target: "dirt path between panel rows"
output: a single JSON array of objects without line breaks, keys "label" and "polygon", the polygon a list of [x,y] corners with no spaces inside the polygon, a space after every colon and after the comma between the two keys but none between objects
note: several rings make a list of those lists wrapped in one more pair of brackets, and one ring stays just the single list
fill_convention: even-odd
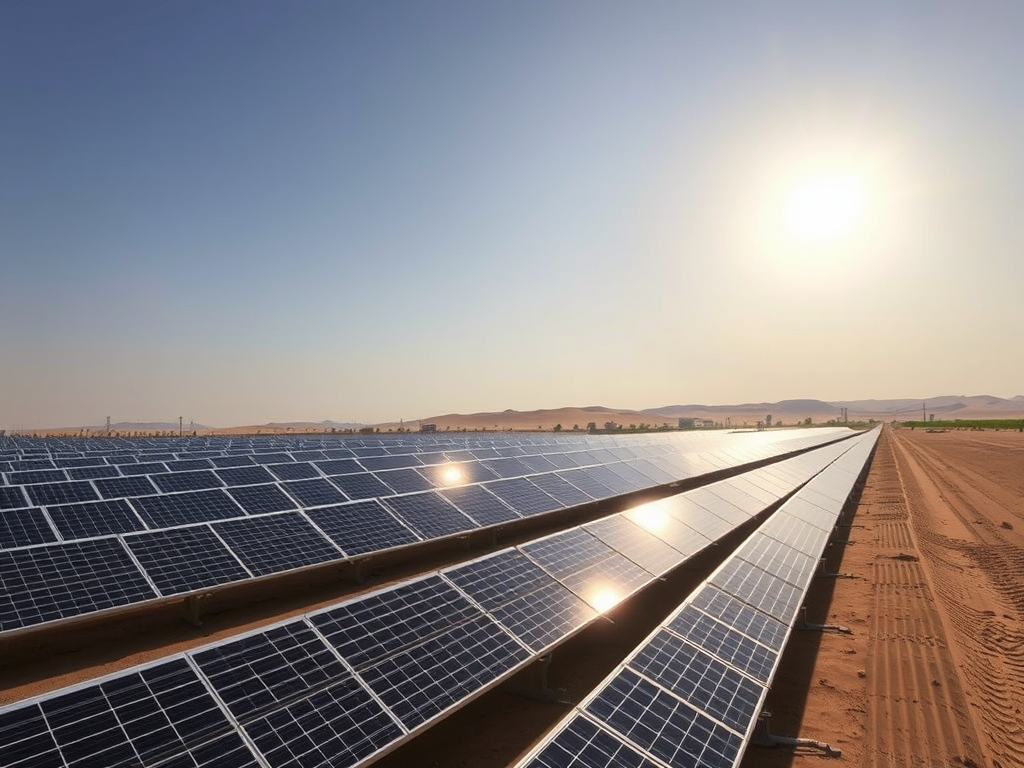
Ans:
[{"label": "dirt path between panel rows", "polygon": [[[853,577],[816,582],[808,599],[809,620],[846,624],[854,634],[794,634],[766,708],[773,711],[772,730],[826,741],[843,750],[842,764],[869,768],[977,766],[1021,768],[1024,758],[1024,435],[1010,432],[926,432],[884,430],[860,500],[828,555],[827,568]],[[755,747],[749,751],[743,768],[801,765],[820,760],[819,753],[806,748],[769,750]]]}]

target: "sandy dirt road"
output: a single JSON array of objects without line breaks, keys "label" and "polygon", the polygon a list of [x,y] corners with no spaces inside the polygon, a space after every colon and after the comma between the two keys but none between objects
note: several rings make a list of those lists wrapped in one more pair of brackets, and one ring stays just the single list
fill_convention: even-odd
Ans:
[{"label": "sandy dirt road", "polygon": [[[809,619],[847,625],[854,633],[795,634],[766,707],[776,713],[771,724],[776,732],[828,741],[843,751],[842,764],[869,768],[974,766],[1020,768],[1024,759],[1024,435],[1012,432],[883,431],[863,493],[829,553],[826,569],[852,577],[816,582],[808,601]],[[812,749],[754,749],[749,751],[743,767],[801,765],[820,759]]]}]

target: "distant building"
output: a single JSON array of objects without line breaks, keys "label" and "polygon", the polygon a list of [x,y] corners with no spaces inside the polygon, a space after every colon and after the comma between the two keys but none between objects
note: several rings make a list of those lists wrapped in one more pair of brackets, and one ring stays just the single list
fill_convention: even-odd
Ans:
[{"label": "distant building", "polygon": [[688,418],[678,418],[678,429],[694,429],[697,425],[697,419],[690,417]]},{"label": "distant building", "polygon": [[710,419],[704,419],[700,421],[700,426],[707,428],[714,428],[715,424],[714,420]]},{"label": "distant building", "polygon": [[766,426],[770,428],[772,425],[772,415],[770,414],[766,416],[766,421],[765,419]]},{"label": "distant building", "polygon": [[422,433],[437,433],[437,423],[421,423],[419,430]]}]

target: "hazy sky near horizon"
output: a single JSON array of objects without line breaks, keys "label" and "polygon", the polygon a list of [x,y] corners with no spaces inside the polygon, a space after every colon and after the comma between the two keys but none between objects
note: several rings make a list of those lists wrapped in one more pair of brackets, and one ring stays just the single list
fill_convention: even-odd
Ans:
[{"label": "hazy sky near horizon", "polygon": [[[217,426],[291,420],[385,421],[455,412],[589,405],[641,408],[680,403],[1024,394],[1024,84],[1024,4],[1017,2],[796,3],[444,2],[2,0],[0,12],[0,429],[178,419]],[[824,174],[856,177],[862,185],[862,210],[848,236],[827,242],[802,242],[782,224],[787,193],[805,177]]]}]

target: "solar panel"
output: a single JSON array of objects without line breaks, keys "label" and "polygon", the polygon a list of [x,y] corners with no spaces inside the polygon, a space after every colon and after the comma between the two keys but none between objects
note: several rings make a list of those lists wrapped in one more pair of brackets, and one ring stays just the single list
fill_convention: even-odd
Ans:
[{"label": "solar panel", "polygon": [[162,492],[169,493],[202,490],[221,487],[224,485],[214,472],[209,470],[177,472],[165,474],[156,474],[149,477]]},{"label": "solar panel", "polygon": [[567,508],[591,502],[593,499],[588,495],[566,480],[553,473],[547,473],[529,476],[529,482],[557,500],[560,505]]},{"label": "solar panel", "polygon": [[523,554],[514,549],[507,549],[491,555],[441,571],[443,575],[488,612],[520,596],[532,592],[544,585],[553,583],[553,578]]},{"label": "solar panel", "polygon": [[695,594],[691,602],[693,606],[717,618],[724,623],[776,651],[780,651],[785,641],[788,629],[787,625],[711,585],[706,585]]},{"label": "solar panel", "polygon": [[313,462],[323,474],[330,476],[341,474],[358,473],[366,471],[364,467],[358,462],[351,458],[337,458],[329,460]]},{"label": "solar panel", "polygon": [[124,536],[124,541],[150,578],[164,596],[189,592],[248,578],[250,575],[217,537],[205,525],[172,530],[154,531]]},{"label": "solar panel", "polygon": [[669,545],[622,515],[613,515],[583,526],[587,531],[650,573],[661,576],[679,565],[684,559],[681,554]]},{"label": "solar panel", "polygon": [[628,662],[628,667],[650,679],[717,721],[741,733],[752,720],[765,688],[724,663],[665,629],[661,629],[646,643],[637,652]]},{"label": "solar panel", "polygon": [[227,493],[248,513],[252,515],[258,515],[275,512],[296,509],[296,503],[276,485],[260,485],[228,488]]},{"label": "solar panel", "polygon": [[530,474],[537,473],[548,473],[553,472],[559,468],[544,455],[526,455],[518,460],[528,468]]},{"label": "solar panel", "polygon": [[322,476],[311,463],[303,462],[293,462],[291,463],[277,464],[267,465],[267,467],[279,480],[296,480],[318,478]]},{"label": "solar panel", "polygon": [[193,653],[192,657],[219,697],[236,719],[243,722],[259,712],[274,708],[348,675],[348,671],[314,631],[301,619],[226,643]]},{"label": "solar panel", "polygon": [[386,456],[366,457],[361,458],[360,462],[366,469],[371,471],[422,466],[422,462],[413,455],[384,455]]},{"label": "solar panel", "polygon": [[163,463],[149,461],[126,465],[122,465],[120,468],[121,473],[125,475],[130,475],[166,473],[168,471],[166,467]]},{"label": "solar panel", "polygon": [[310,617],[310,622],[357,671],[440,632],[454,624],[479,615],[480,611],[452,586],[435,574],[351,601]]},{"label": "solar panel", "polygon": [[779,578],[736,558],[730,561],[711,579],[711,583],[758,609],[786,623],[793,617],[802,598],[801,591]]},{"label": "solar panel", "polygon": [[127,502],[122,499],[53,506],[47,509],[50,518],[61,536],[68,540],[94,537],[143,530],[145,526]]},{"label": "solar panel", "polygon": [[[635,485],[614,472],[608,466],[593,466],[586,469],[586,473],[600,483],[610,489],[615,495],[626,494],[638,489]],[[570,482],[574,482],[571,478],[567,478]]]},{"label": "solar panel", "polygon": [[213,525],[213,529],[242,561],[253,575],[264,575],[342,558],[342,554],[298,512],[287,512],[278,514],[228,521]]},{"label": "solar panel", "polygon": [[630,669],[622,669],[586,706],[586,712],[634,744],[668,765],[692,768],[719,768],[733,765],[742,744],[742,738]]},{"label": "solar panel", "polygon": [[361,472],[352,474],[332,476],[329,480],[352,499],[365,499],[391,495],[393,491],[370,472]]},{"label": "solar panel", "polygon": [[408,729],[412,729],[440,713],[531,657],[530,653],[489,617],[478,616],[395,654],[361,671],[361,677]]},{"label": "solar panel", "polygon": [[193,458],[189,459],[182,459],[169,461],[165,462],[167,467],[170,472],[178,473],[187,471],[208,469],[212,467],[212,462],[204,458]]},{"label": "solar panel", "polygon": [[581,571],[613,554],[612,549],[581,528],[575,528],[547,537],[520,545],[519,549],[557,579],[561,580],[570,575]]},{"label": "solar panel", "polygon": [[481,527],[490,526],[521,519],[519,514],[484,487],[479,485],[469,485],[453,488],[447,488],[438,492],[447,500]]},{"label": "solar panel", "polygon": [[243,516],[244,512],[222,489],[150,496],[134,498],[130,502],[150,528],[166,528],[184,525]]},{"label": "solar panel", "polygon": [[353,765],[401,737],[403,732],[370,693],[349,676],[332,685],[244,724],[244,731],[273,768],[342,768]]},{"label": "solar panel", "polygon": [[85,480],[106,478],[121,477],[120,473],[115,466],[104,465],[98,466],[71,468],[66,469],[69,479],[74,480]]},{"label": "solar panel", "polygon": [[414,469],[398,469],[376,472],[377,478],[383,482],[397,494],[412,493],[431,489],[435,486],[425,477]]},{"label": "solar panel", "polygon": [[133,476],[111,479],[103,479],[95,481],[95,485],[104,499],[109,499],[151,495],[158,493],[157,489],[146,476]]},{"label": "solar panel", "polygon": [[509,632],[536,652],[540,652],[568,636],[595,618],[598,612],[563,585],[552,581],[529,593],[520,595],[490,611],[492,616]]},{"label": "solar panel", "polygon": [[617,462],[607,465],[607,469],[621,478],[630,486],[632,490],[639,490],[652,487],[653,483],[651,479],[631,466],[626,462]]},{"label": "solar panel", "polygon": [[572,469],[555,473],[561,478],[582,491],[592,498],[597,500],[608,498],[615,495],[615,491],[602,483],[587,469]]},{"label": "solar panel", "polygon": [[422,467],[418,471],[427,478],[435,485],[441,487],[447,487],[484,482],[490,480],[498,479],[498,475],[478,461],[468,461],[464,462],[448,462],[438,465]]},{"label": "solar panel", "polygon": [[688,603],[666,626],[678,635],[766,685],[778,657],[778,653],[748,637],[739,630],[712,617]]},{"label": "solar panel", "polygon": [[385,504],[392,509],[397,516],[411,528],[426,539],[438,538],[475,529],[476,525],[467,517],[446,501],[435,491],[384,498]]},{"label": "solar panel", "polygon": [[275,477],[262,466],[249,465],[239,467],[215,470],[215,473],[226,486],[242,486],[262,484],[275,482]]},{"label": "solar panel", "polygon": [[734,555],[782,579],[795,586],[803,588],[817,566],[819,560],[758,532],[747,540]]},{"label": "solar panel", "polygon": [[630,745],[598,726],[592,720],[575,714],[561,730],[524,764],[524,768],[660,768],[659,764],[654,763]]},{"label": "solar panel", "polygon": [[90,482],[84,481],[64,482],[24,486],[33,504],[39,506],[44,506],[67,503],[98,500],[99,497]]},{"label": "solar panel", "polygon": [[250,456],[242,455],[230,455],[210,458],[214,466],[220,468],[227,468],[249,466],[254,464]]},{"label": "solar panel", "polygon": [[558,501],[524,478],[513,478],[488,483],[483,486],[525,517],[561,509],[562,505]]},{"label": "solar panel", "polygon": [[56,469],[50,469],[46,470],[38,470],[13,472],[8,474],[8,482],[14,485],[22,485],[64,482],[68,480],[68,477],[64,470]]},{"label": "solar panel", "polygon": [[347,497],[325,478],[285,482],[280,485],[303,507],[314,507],[341,503],[347,501]]},{"label": "solar panel", "polygon": [[8,630],[128,604],[156,597],[155,593],[117,539],[94,539],[79,542],[59,543],[0,552],[0,582],[6,587],[0,594],[0,631]]},{"label": "solar panel", "polygon": [[417,542],[420,538],[375,500],[370,500],[306,511],[307,516],[322,530],[350,557],[371,552],[384,550]]},{"label": "solar panel", "polygon": [[41,509],[35,508],[6,510],[0,511],[0,549],[7,549],[56,541],[57,537],[54,532]]},{"label": "solar panel", "polygon": [[501,478],[510,478],[521,477],[533,472],[529,466],[525,464],[517,458],[502,458],[481,461],[481,465]]},{"label": "solar panel", "polygon": [[197,749],[215,737],[228,733],[231,726],[203,684],[184,660],[178,659],[131,674],[121,676],[0,715],[0,763],[9,768],[35,768],[49,765],[72,766],[154,765]]},{"label": "solar panel", "polygon": [[684,556],[689,557],[701,551],[711,544],[712,538],[681,522],[668,512],[668,506],[660,502],[653,502],[625,511],[622,515],[667,543]]},{"label": "solar panel", "polygon": [[22,508],[30,506],[20,487],[0,486],[0,509],[11,509]]},{"label": "solar panel", "polygon": [[291,455],[284,452],[269,452],[267,453],[257,453],[253,455],[253,461],[259,464],[276,464],[294,461]]}]

